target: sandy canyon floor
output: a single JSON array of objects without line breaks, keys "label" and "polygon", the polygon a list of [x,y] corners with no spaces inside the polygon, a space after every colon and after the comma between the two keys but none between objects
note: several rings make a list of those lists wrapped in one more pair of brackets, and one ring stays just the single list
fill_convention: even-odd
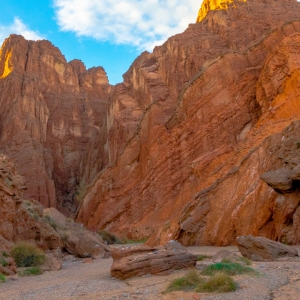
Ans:
[{"label": "sandy canyon floor", "polygon": [[[186,272],[182,270],[175,272],[167,276],[146,276],[139,278],[134,278],[124,281],[117,280],[110,277],[110,268],[113,260],[111,259],[97,259],[89,263],[85,263],[81,260],[64,264],[60,271],[52,272],[47,272],[39,276],[25,277],[21,277],[9,280],[5,283],[0,285],[0,300],[21,300],[34,299],[38,300],[63,299],[63,300],[76,299],[95,300],[93,299],[114,300],[145,300],[210,300],[214,299],[219,300],[255,300],[274,299],[279,300],[300,299],[300,258],[284,260],[273,262],[253,262],[251,266],[261,274],[258,276],[237,276],[234,278],[239,287],[236,292],[224,294],[197,294],[193,292],[174,292],[167,294],[162,293],[170,281],[175,278],[182,276]],[[195,254],[200,254],[213,255],[222,249],[226,249],[238,253],[237,247],[228,247],[224,248],[216,247],[188,247],[189,251]],[[206,262],[197,262],[200,264]]]}]

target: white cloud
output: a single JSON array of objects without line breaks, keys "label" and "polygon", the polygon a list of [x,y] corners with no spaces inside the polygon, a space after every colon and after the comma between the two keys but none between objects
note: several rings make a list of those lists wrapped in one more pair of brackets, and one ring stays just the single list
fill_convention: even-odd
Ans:
[{"label": "white cloud", "polygon": [[13,23],[8,25],[1,25],[0,23],[0,45],[3,43],[4,39],[8,37],[11,34],[19,34],[25,37],[26,39],[31,40],[36,40],[44,38],[37,32],[31,30],[24,24],[22,20],[17,17],[15,17]]},{"label": "white cloud", "polygon": [[56,17],[61,30],[74,32],[79,36],[91,37],[101,41],[108,41],[118,44],[127,44],[132,45],[142,50],[152,50],[154,46],[160,44],[169,37],[186,29],[189,23],[194,23],[202,1],[196,0],[92,0],[53,0],[56,13]]}]

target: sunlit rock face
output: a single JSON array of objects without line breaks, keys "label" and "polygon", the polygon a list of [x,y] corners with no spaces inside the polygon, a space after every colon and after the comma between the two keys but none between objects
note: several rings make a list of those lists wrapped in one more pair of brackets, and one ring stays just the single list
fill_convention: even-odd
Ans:
[{"label": "sunlit rock face", "polygon": [[[102,134],[106,137],[106,117],[109,105],[108,94],[111,88],[108,82],[105,71],[100,67],[87,70],[81,61],[75,60],[68,63],[59,50],[47,41],[27,41],[21,36],[11,35],[4,43],[1,49],[0,56],[0,151],[14,160],[18,172],[25,177],[27,188],[25,192],[25,197],[38,200],[45,206],[52,206],[66,212],[75,212],[76,206],[74,201],[75,193],[75,187],[79,185],[81,180],[79,173],[80,162],[90,140],[95,135]],[[98,150],[102,161],[92,167],[98,172],[107,160],[102,145]]]},{"label": "sunlit rock face", "polygon": [[246,2],[248,0],[204,0],[198,14],[197,21],[198,22],[202,21],[205,17],[209,11],[214,10],[225,10],[229,8],[229,7],[233,7],[236,8],[236,3],[242,2]]},{"label": "sunlit rock face", "polygon": [[234,243],[237,235],[260,235],[292,243],[299,243],[299,190],[296,183],[288,194],[279,192],[260,179],[261,175],[273,169],[288,168],[292,171],[300,163],[298,146],[300,113],[299,106],[300,83],[298,65],[300,38],[300,4],[296,1],[281,1],[249,0],[227,10],[211,10],[202,21],[192,25],[183,33],[170,38],[164,45],[155,48],[152,54],[144,52],[132,65],[124,77],[124,82],[116,87],[112,95],[109,115],[107,148],[109,152],[110,165],[99,174],[80,207],[77,220],[94,229],[104,228],[121,236],[126,235],[134,240],[149,237],[149,244],[162,244],[171,239],[177,239],[184,244],[226,245]]},{"label": "sunlit rock face", "polygon": [[220,10],[226,11],[227,10],[236,8],[246,3],[246,2],[250,2],[250,5],[255,4],[255,2],[260,3],[258,4],[274,5],[274,3],[279,2],[279,1],[283,3],[292,3],[296,1],[294,0],[204,0],[198,13],[197,22],[200,22],[205,18],[209,11]]}]

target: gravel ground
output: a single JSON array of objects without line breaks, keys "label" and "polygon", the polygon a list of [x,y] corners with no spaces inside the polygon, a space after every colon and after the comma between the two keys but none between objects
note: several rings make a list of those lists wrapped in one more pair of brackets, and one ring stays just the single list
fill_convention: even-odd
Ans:
[{"label": "gravel ground", "polygon": [[[111,259],[97,259],[90,263],[84,263],[80,260],[75,262],[68,263],[64,263],[62,270],[54,272],[47,272],[38,276],[22,277],[10,279],[5,283],[0,285],[0,300],[27,300],[32,299],[41,300],[64,299],[62,300],[77,299],[94,300],[98,299],[109,300],[200,300],[263,300],[267,299],[284,300],[300,299],[300,259],[286,260],[282,261],[258,263],[253,263],[252,267],[257,270],[260,274],[259,276],[253,276],[245,275],[234,278],[239,287],[236,292],[225,294],[201,294],[181,292],[175,292],[167,294],[161,294],[172,279],[182,276],[186,271],[178,271],[166,276],[146,276],[139,278],[134,278],[124,281],[117,280],[110,277],[110,268],[113,260]],[[238,253],[237,247],[216,248],[218,247],[188,247],[189,251],[195,254],[201,254],[212,255],[222,249],[226,249]],[[198,262],[200,268],[203,262]]]}]

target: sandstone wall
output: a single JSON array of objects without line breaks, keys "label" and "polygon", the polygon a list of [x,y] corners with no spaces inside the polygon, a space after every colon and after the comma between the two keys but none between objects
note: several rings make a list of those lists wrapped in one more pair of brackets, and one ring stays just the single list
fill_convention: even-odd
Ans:
[{"label": "sandstone wall", "polygon": [[[105,71],[101,67],[87,70],[81,61],[76,60],[67,63],[61,52],[48,41],[27,41],[21,36],[12,35],[4,42],[0,54],[0,113],[1,117],[0,126],[0,152],[5,153],[16,162],[17,169],[20,174],[25,176],[28,189],[24,192],[26,197],[37,200],[45,206],[59,207],[62,211],[75,213],[76,205],[74,201],[74,188],[80,183],[79,168],[83,154],[87,147],[88,142],[94,135],[103,134],[106,140],[106,116],[109,104],[108,95],[110,88]],[[91,168],[99,171],[107,161],[102,144],[97,150],[102,160]],[[87,182],[90,174],[86,174]]]},{"label": "sandstone wall", "polygon": [[[225,245],[233,243],[237,234],[259,234],[282,240],[289,236],[289,242],[298,242],[297,225],[286,226],[286,219],[297,219],[297,188],[290,194],[278,193],[259,178],[261,174],[284,163],[275,153],[270,155],[270,149],[283,138],[287,129],[292,131],[289,144],[297,141],[297,133],[292,124],[299,119],[298,100],[298,41],[300,30],[298,19],[300,7],[296,1],[273,1],[271,6],[265,1],[247,1],[225,10],[210,11],[202,22],[190,26],[184,33],[170,38],[163,46],[155,48],[153,54],[143,53],[125,75],[121,93],[112,98],[109,144],[111,165],[100,173],[80,207],[77,220],[94,229],[102,228],[137,239],[150,236],[149,244],[161,244],[171,239],[178,239],[185,244],[206,244]],[[118,105],[124,98],[132,106],[131,110]],[[115,133],[113,124],[118,124],[119,135]],[[138,113],[132,122],[133,111],[138,108]],[[293,198],[292,209],[289,203]],[[130,122],[123,121],[128,117]]]}]

